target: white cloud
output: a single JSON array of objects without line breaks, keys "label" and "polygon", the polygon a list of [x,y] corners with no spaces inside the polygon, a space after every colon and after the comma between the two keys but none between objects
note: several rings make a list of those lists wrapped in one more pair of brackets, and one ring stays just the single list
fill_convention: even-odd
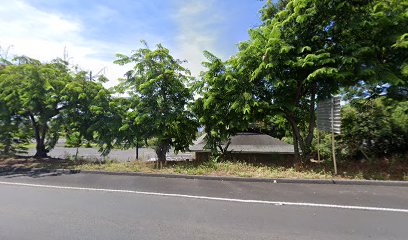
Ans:
[{"label": "white cloud", "polygon": [[220,33],[214,28],[215,24],[222,24],[223,16],[215,10],[216,1],[212,0],[193,0],[191,1],[183,1],[178,11],[174,16],[174,19],[178,25],[179,29],[179,34],[176,39],[175,54],[178,58],[188,60],[187,66],[191,71],[193,75],[197,76],[203,69],[201,63],[206,60],[203,54],[203,50],[208,50],[222,57],[226,57],[215,51],[218,39],[220,38]]},{"label": "white cloud", "polygon": [[[22,1],[0,1],[0,41],[0,46],[4,49],[11,45],[10,53],[16,55],[26,55],[44,61],[49,61],[58,57],[63,57],[65,46],[69,54],[71,63],[79,66],[85,70],[91,70],[97,73],[101,68],[106,68],[106,75],[111,80],[106,86],[112,86],[117,83],[116,79],[122,76],[125,71],[123,67],[115,65],[110,61],[104,61],[92,56],[100,55],[107,51],[112,52],[112,46],[102,42],[85,39],[81,34],[86,30],[78,19],[72,19],[52,13],[42,11]],[[116,46],[118,52],[124,50]],[[103,14],[112,14],[109,10]]]},{"label": "white cloud", "polygon": [[[65,46],[69,55],[70,63],[78,65],[85,70],[91,70],[96,73],[105,68],[105,74],[111,80],[106,86],[113,86],[130,66],[119,66],[112,63],[115,53],[129,54],[131,49],[137,49],[140,45],[128,45],[136,43],[141,39],[145,39],[150,43],[168,42],[169,39],[164,39],[160,35],[147,32],[131,32],[126,39],[116,39],[115,43],[85,38],[83,34],[90,30],[86,28],[81,19],[85,21],[87,17],[70,16],[42,10],[22,0],[0,0],[0,46],[4,49],[11,45],[10,54],[25,55],[44,61],[49,61],[58,57],[63,57]],[[172,44],[168,46],[176,58],[189,60],[186,65],[196,77],[203,69],[201,63],[206,60],[203,55],[203,50],[208,50],[223,58],[227,57],[216,51],[221,34],[216,27],[224,21],[223,16],[217,9],[215,0],[190,0],[181,2],[177,11],[172,17],[178,27],[176,36]],[[97,12],[92,17],[107,21],[118,16],[118,12],[101,5],[96,5]],[[106,56],[113,56],[108,60]]]},{"label": "white cloud", "polygon": [[32,37],[48,38],[50,35],[62,37],[66,33],[78,32],[81,29],[78,23],[64,19],[59,16],[40,11],[21,1],[8,1],[8,4],[0,4],[0,14],[2,22],[0,29],[4,32],[10,35],[24,37],[28,32]]}]

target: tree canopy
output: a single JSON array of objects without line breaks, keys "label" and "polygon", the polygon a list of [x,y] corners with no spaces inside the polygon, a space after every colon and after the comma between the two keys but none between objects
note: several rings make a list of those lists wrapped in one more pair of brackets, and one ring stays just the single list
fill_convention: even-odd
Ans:
[{"label": "tree canopy", "polygon": [[[251,112],[252,115],[260,109],[270,115],[278,115],[284,117],[291,127],[296,155],[300,156],[299,147],[302,152],[302,159],[307,160],[310,155],[315,126],[315,108],[317,100],[327,98],[344,88],[357,86],[361,81],[371,85],[386,82],[394,86],[406,84],[406,78],[403,73],[407,52],[396,49],[404,46],[405,32],[407,28],[406,3],[399,1],[346,1],[290,0],[274,3],[269,0],[261,11],[263,24],[256,28],[250,30],[250,39],[240,44],[238,54],[231,59],[229,64],[240,76],[235,85],[228,87],[238,89],[243,85],[250,94],[248,99],[254,98],[257,104],[251,105],[251,110],[244,108],[242,113]],[[231,105],[240,103],[233,98],[229,98]],[[375,40],[386,34],[383,41]],[[208,80],[209,84],[217,85]]]},{"label": "tree canopy", "polygon": [[[110,117],[102,111],[109,105],[109,101],[110,93],[99,83],[91,81],[86,81],[84,72],[75,72],[69,68],[68,63],[60,59],[56,59],[48,63],[41,63],[40,61],[26,57],[16,57],[13,64],[8,65],[0,70],[0,98],[4,109],[23,119],[31,123],[31,127],[36,143],[36,157],[46,157],[48,151],[54,147],[62,131],[63,126],[70,131],[78,131],[86,140],[92,140],[94,136],[93,131],[98,130],[104,122],[103,118]],[[93,129],[89,126],[93,124]]]},{"label": "tree canopy", "polygon": [[133,63],[134,67],[126,73],[126,78],[122,80],[121,87],[130,97],[135,104],[132,115],[133,123],[147,130],[142,133],[143,138],[156,139],[155,148],[159,161],[165,161],[167,152],[174,146],[175,151],[184,150],[188,148],[194,138],[198,126],[190,111],[187,110],[187,105],[192,99],[192,93],[187,85],[193,80],[188,70],[181,65],[183,61],[173,58],[170,54],[169,50],[159,44],[155,50],[149,49],[146,43],[145,47],[133,52],[133,54],[129,56],[118,54],[115,63],[123,65]]},{"label": "tree canopy", "polygon": [[231,136],[239,132],[256,129],[293,142],[297,163],[303,163],[313,157],[317,102],[338,94],[342,96],[346,105],[343,110],[344,133],[339,138],[354,157],[359,148],[367,150],[382,146],[377,155],[387,152],[403,152],[407,139],[406,125],[408,90],[408,2],[404,0],[268,0],[260,11],[260,25],[249,30],[249,39],[238,44],[238,52],[225,61],[208,51],[203,51],[207,61],[203,63],[204,70],[196,80],[184,66],[185,61],[174,58],[168,49],[159,44],[152,50],[146,45],[128,55],[117,54],[116,64],[131,66],[115,89],[107,89],[102,85],[106,78],[96,79],[87,72],[72,67],[65,61],[58,59],[45,63],[26,57],[17,57],[10,61],[0,55],[0,147],[3,153],[14,152],[30,139],[30,133],[36,140],[36,157],[45,157],[63,131],[73,145],[80,146],[83,141],[96,143],[104,156],[114,147],[129,148],[153,142],[159,161],[165,161],[167,152],[172,148],[176,151],[185,151],[196,137],[197,129],[200,125],[206,134],[207,146],[213,153],[226,152]]}]

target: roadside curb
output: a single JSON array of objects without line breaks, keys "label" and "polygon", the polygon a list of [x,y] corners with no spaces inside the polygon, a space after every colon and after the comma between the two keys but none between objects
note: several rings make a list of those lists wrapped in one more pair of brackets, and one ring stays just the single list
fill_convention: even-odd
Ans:
[{"label": "roadside curb", "polygon": [[[115,172],[87,170],[61,169],[53,169],[36,168],[32,169],[16,169],[12,172],[17,173],[46,174],[46,175],[71,174],[75,174],[79,173],[90,174],[111,175],[134,176],[155,177],[170,178],[178,178],[189,179],[206,180],[223,181],[246,182],[271,183],[282,183],[305,184],[326,184],[349,185],[361,185],[384,186],[389,186],[408,187],[408,181],[397,181],[375,180],[355,180],[333,179],[299,179],[277,178],[259,178],[237,177],[218,176],[198,175],[172,174],[151,173],[133,172]],[[2,175],[0,170],[0,176]]]},{"label": "roadside curb", "polygon": [[309,184],[326,184],[349,185],[362,185],[385,186],[393,186],[408,187],[408,181],[395,181],[373,180],[353,180],[331,179],[298,179],[276,178],[256,178],[234,177],[211,176],[201,175],[195,175],[173,174],[142,173],[140,172],[114,172],[100,171],[80,170],[76,170],[58,169],[57,171],[67,174],[67,173],[72,174],[78,173],[91,174],[112,175],[133,176],[155,177],[170,178],[177,178],[190,179],[205,180],[228,181],[244,182],[277,183],[286,183]]}]

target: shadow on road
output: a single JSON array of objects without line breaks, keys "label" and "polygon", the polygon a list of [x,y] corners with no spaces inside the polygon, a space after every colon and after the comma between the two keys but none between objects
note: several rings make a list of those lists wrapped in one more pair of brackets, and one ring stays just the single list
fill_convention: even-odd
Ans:
[{"label": "shadow on road", "polygon": [[17,157],[0,158],[0,176],[8,178],[19,177],[24,176],[36,178],[48,176],[56,176],[64,174],[73,174],[79,172],[75,170],[69,170],[74,166],[82,163],[79,161],[75,162],[70,160],[55,158],[48,158],[38,159],[30,157],[22,156],[15,156]]},{"label": "shadow on road", "polygon": [[0,172],[0,177],[11,178],[20,177],[24,176],[27,177],[38,178],[52,176],[68,175],[77,173],[80,171],[70,170],[58,170],[40,169],[20,168],[11,168],[9,169],[1,169]]}]

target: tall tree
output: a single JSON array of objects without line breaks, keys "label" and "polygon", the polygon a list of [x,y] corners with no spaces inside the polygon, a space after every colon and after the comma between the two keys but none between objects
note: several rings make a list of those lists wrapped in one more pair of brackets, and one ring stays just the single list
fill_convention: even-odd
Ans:
[{"label": "tall tree", "polygon": [[[406,25],[406,2],[394,0],[378,1],[312,0],[289,0],[276,3],[269,1],[262,11],[263,25],[250,31],[250,40],[240,44],[240,51],[237,55],[238,65],[252,71],[250,78],[252,83],[248,87],[256,89],[255,97],[262,103],[269,105],[269,114],[274,115],[281,115],[287,120],[291,127],[294,140],[295,152],[298,159],[303,161],[309,159],[315,124],[315,108],[317,100],[326,98],[338,91],[340,87],[354,86],[362,79],[367,82],[374,83],[378,78],[380,73],[385,73],[379,79],[397,84],[403,83],[404,78],[401,63],[406,61],[406,53],[396,48],[404,46],[404,29],[399,27]],[[368,37],[371,32],[379,33],[375,38],[379,39],[381,35],[390,36],[387,40],[374,42],[374,37]],[[398,25],[397,29],[389,30],[393,24]],[[375,46],[375,50],[370,50],[371,46]],[[388,17],[391,13],[396,15]]]},{"label": "tall tree", "polygon": [[326,97],[337,88],[337,72],[335,68],[335,60],[329,50],[334,46],[330,41],[330,33],[328,29],[336,15],[330,15],[334,11],[328,11],[328,6],[324,6],[324,1],[296,1],[290,1],[280,10],[274,10],[271,18],[265,20],[265,24],[250,32],[251,40],[240,44],[241,50],[238,54],[240,65],[246,65],[251,64],[248,69],[252,69],[251,79],[253,86],[258,89],[256,94],[258,99],[269,106],[270,114],[275,114],[283,116],[291,126],[294,142],[296,156],[300,161],[300,148],[303,154],[303,159],[307,159],[310,153],[310,147],[313,137],[313,133],[315,126],[315,106],[317,94],[321,97]]},{"label": "tall tree", "polygon": [[387,92],[390,97],[403,97],[408,98],[408,2],[404,0],[376,0],[374,1],[361,1],[359,6],[351,10],[344,18],[348,20],[333,26],[336,34],[334,39],[338,42],[338,49],[341,50],[342,54],[351,57],[351,64],[348,65],[353,72],[348,77],[353,83],[351,87],[347,89],[353,96],[369,96],[376,97]]},{"label": "tall tree", "polygon": [[193,109],[204,129],[207,146],[205,147],[211,150],[213,155],[224,154],[228,151],[229,142],[232,136],[239,132],[247,130],[254,121],[256,112],[253,111],[258,103],[254,100],[252,90],[245,83],[246,78],[244,72],[239,70],[235,64],[235,59],[233,58],[225,62],[206,50],[204,54],[208,61],[202,64],[206,69],[201,73],[200,80],[196,82],[195,87],[197,92],[198,98],[195,102]]},{"label": "tall tree", "polygon": [[[26,149],[23,145],[28,143],[31,130],[27,125],[27,120],[14,109],[10,108],[6,103],[6,101],[0,98],[0,155],[12,155],[16,153],[22,152]],[[0,46],[0,71],[4,69],[8,65],[12,64],[7,58],[7,54],[8,50],[3,50]]]},{"label": "tall tree", "polygon": [[15,57],[16,64],[7,66],[0,72],[0,97],[9,108],[28,118],[31,122],[36,142],[36,157],[46,157],[49,150],[54,147],[59,134],[58,128],[61,119],[59,115],[61,111],[65,107],[67,103],[61,93],[68,82],[72,81],[67,64],[63,61],[58,59],[51,62],[43,64],[37,60],[26,57]]},{"label": "tall tree", "polygon": [[126,73],[127,78],[122,81],[122,88],[126,89],[131,99],[135,99],[137,105],[134,110],[134,124],[142,126],[146,130],[142,137],[156,140],[155,149],[159,162],[164,162],[166,159],[166,153],[174,146],[175,151],[184,150],[188,148],[195,136],[197,125],[191,113],[186,108],[188,103],[192,98],[192,93],[187,85],[191,82],[192,78],[189,71],[181,65],[183,62],[172,57],[168,49],[159,44],[155,50],[150,50],[145,43],[145,47],[135,51],[129,56],[118,54],[115,63],[123,65],[130,63],[136,64],[133,68]]},{"label": "tall tree", "polygon": [[[36,152],[35,157],[47,157],[47,152],[54,147],[62,131],[63,127],[80,133],[81,138],[97,141],[102,146],[109,148],[111,142],[101,131],[107,126],[104,122],[114,117],[114,115],[109,115],[110,92],[104,88],[100,82],[91,81],[86,79],[86,73],[81,71],[77,72],[72,71],[66,62],[60,59],[54,60],[48,63],[41,63],[40,61],[26,57],[15,57],[14,64],[5,66],[0,71],[0,102],[11,112],[28,120],[33,130],[36,143]],[[13,118],[14,123],[18,118]]]},{"label": "tall tree", "polygon": [[[112,147],[113,142],[112,131],[106,131],[106,126],[110,126],[117,121],[117,117],[116,110],[111,102],[111,92],[101,84],[107,81],[103,75],[94,79],[90,73],[83,71],[79,71],[72,76],[74,76],[73,81],[67,84],[62,92],[65,101],[67,102],[66,107],[62,113],[64,127],[68,137],[71,137],[75,139],[75,146],[77,147],[81,146],[84,140],[89,143],[93,142],[98,144],[103,155],[107,155]],[[107,132],[101,132],[102,129]]]}]

